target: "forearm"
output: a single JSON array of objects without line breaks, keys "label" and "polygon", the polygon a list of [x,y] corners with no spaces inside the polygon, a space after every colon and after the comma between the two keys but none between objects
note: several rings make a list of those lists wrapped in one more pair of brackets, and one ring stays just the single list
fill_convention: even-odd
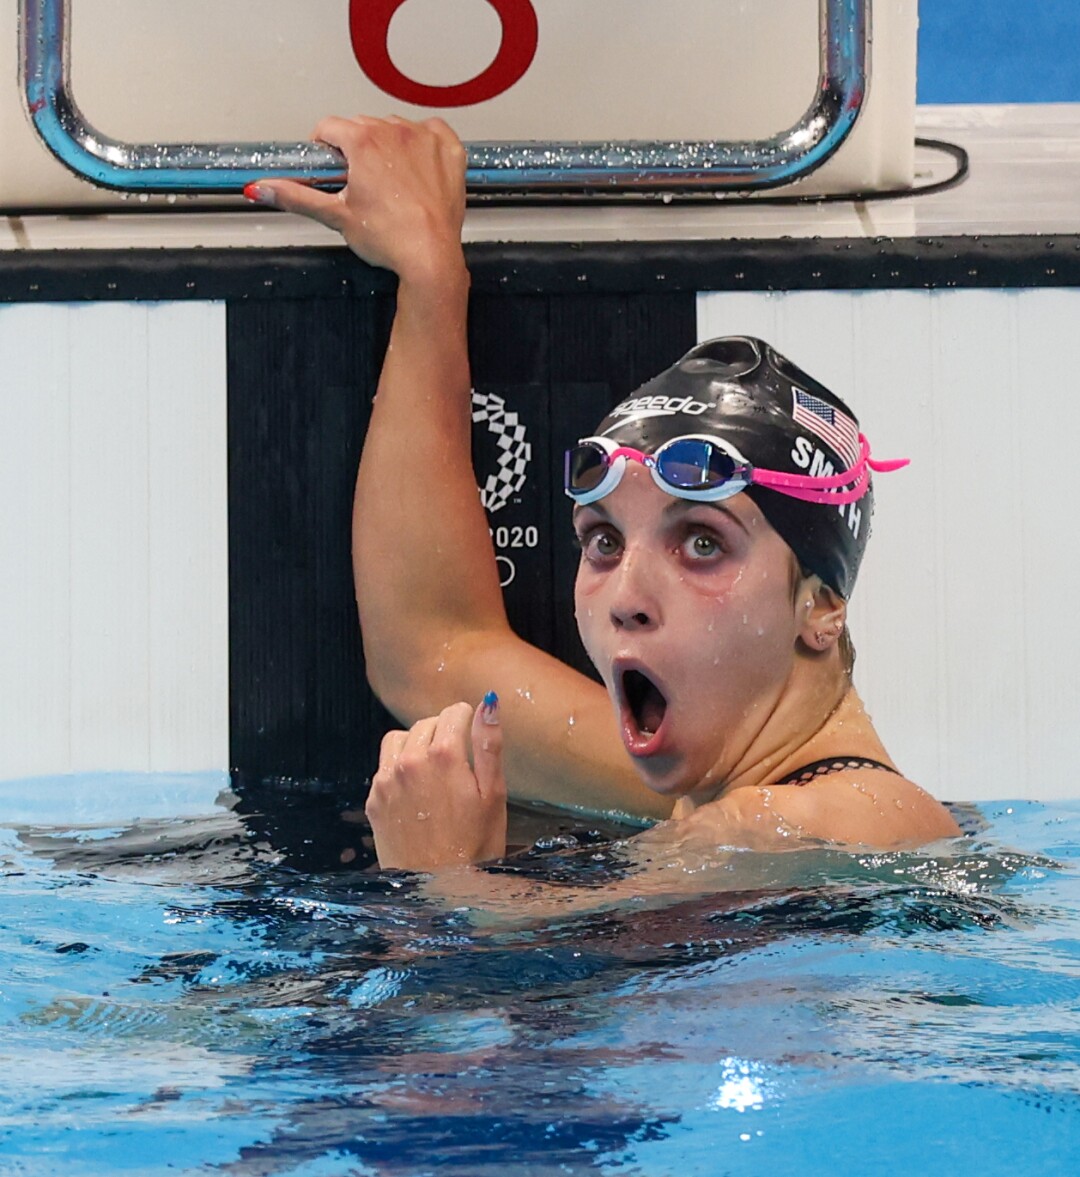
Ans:
[{"label": "forearm", "polygon": [[492,689],[502,698],[507,742],[507,778],[514,795],[581,807],[660,816],[671,807],[640,784],[622,747],[602,688],[513,634],[507,623],[491,540],[472,469],[470,380],[466,334],[469,282],[461,246],[467,155],[460,141],[443,121],[330,117],[316,126],[313,138],[341,150],[349,166],[346,186],[333,195],[296,181],[265,179],[244,190],[249,199],[311,217],[336,230],[362,261],[394,272],[399,280],[397,310],[356,483],[353,534],[355,584],[369,680],[388,708],[409,725],[466,699],[474,705]]},{"label": "forearm", "polygon": [[[460,249],[455,243],[414,273],[401,276],[397,309],[357,479],[353,524],[354,575],[369,678],[391,708],[408,713],[412,697],[418,714],[442,705],[431,689],[457,638],[507,627],[486,517],[476,487],[471,458],[471,401],[466,329],[469,280]],[[446,675],[447,691],[459,696]]]}]

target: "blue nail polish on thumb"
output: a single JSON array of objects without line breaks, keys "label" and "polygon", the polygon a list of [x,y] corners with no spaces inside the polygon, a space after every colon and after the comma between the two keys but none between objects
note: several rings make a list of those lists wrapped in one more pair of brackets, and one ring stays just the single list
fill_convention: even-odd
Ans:
[{"label": "blue nail polish on thumb", "polygon": [[497,694],[493,691],[489,691],[484,696],[482,702],[482,713],[481,717],[483,722],[490,725],[495,725],[500,722],[499,715],[499,702]]}]

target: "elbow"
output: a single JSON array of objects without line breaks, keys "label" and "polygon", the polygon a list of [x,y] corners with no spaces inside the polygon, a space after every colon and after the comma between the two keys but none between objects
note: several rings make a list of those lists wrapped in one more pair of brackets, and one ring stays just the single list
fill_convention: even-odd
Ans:
[{"label": "elbow", "polygon": [[418,720],[438,713],[448,705],[478,696],[478,683],[488,683],[490,668],[500,663],[499,651],[505,635],[499,631],[436,637],[429,633],[409,642],[397,644],[392,654],[365,642],[365,670],[369,686],[384,707],[403,724],[412,724]]},{"label": "elbow", "polygon": [[446,680],[452,677],[444,674],[445,661],[433,656],[432,650],[402,648],[391,657],[373,651],[365,653],[365,673],[369,687],[379,701],[400,723],[409,725],[424,717],[435,714],[448,704],[444,696],[453,684]]},{"label": "elbow", "polygon": [[414,723],[414,709],[411,705],[408,688],[409,676],[401,672],[400,666],[395,665],[384,659],[368,657],[365,661],[365,673],[368,686],[381,705],[401,723]]}]

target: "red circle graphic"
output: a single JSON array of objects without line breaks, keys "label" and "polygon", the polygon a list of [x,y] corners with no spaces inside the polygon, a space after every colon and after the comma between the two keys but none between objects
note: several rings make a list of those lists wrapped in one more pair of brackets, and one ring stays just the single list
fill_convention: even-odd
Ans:
[{"label": "red circle graphic", "polygon": [[495,58],[488,67],[472,79],[455,85],[437,86],[420,83],[401,72],[391,59],[388,47],[389,26],[394,14],[408,0],[350,0],[350,35],[355,58],[366,76],[383,91],[410,104],[432,107],[456,107],[472,105],[491,99],[505,92],[521,79],[532,63],[538,45],[538,21],[531,0],[485,0],[498,14],[502,28],[501,44]]}]

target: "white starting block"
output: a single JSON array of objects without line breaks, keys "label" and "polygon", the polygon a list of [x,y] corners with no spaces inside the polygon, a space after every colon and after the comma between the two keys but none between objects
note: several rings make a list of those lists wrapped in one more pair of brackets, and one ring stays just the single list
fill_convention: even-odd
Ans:
[{"label": "white starting block", "polygon": [[913,175],[917,0],[769,0],[327,0],[314,6],[290,0],[183,0],[10,0],[20,19],[0,23],[0,54],[21,64],[0,104],[5,165],[0,174],[0,209],[110,208],[127,193],[229,197],[256,175],[302,172],[326,181],[341,170],[335,154],[307,142],[312,125],[326,113],[446,117],[470,146],[470,184],[474,192],[570,192],[744,191],[796,182],[802,195],[908,187]]}]

